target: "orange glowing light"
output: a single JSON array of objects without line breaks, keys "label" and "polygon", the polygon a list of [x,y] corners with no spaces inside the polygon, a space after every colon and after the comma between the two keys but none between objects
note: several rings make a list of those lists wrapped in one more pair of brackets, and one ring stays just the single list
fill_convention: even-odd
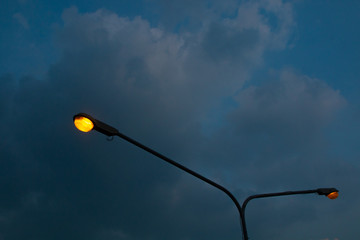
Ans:
[{"label": "orange glowing light", "polygon": [[77,129],[84,132],[88,132],[92,130],[94,126],[93,122],[90,119],[83,116],[76,116],[74,120],[74,123]]},{"label": "orange glowing light", "polygon": [[330,199],[336,199],[339,195],[339,193],[337,192],[332,192],[326,196]]}]

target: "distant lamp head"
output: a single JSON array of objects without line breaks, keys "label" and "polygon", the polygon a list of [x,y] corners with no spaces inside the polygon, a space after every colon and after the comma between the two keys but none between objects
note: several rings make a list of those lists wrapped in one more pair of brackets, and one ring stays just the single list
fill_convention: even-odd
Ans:
[{"label": "distant lamp head", "polygon": [[324,195],[330,199],[336,199],[339,195],[339,191],[335,188],[320,188],[316,190],[319,195]]},{"label": "distant lamp head", "polygon": [[326,196],[330,199],[336,199],[339,195],[339,193],[337,192],[332,192]]}]

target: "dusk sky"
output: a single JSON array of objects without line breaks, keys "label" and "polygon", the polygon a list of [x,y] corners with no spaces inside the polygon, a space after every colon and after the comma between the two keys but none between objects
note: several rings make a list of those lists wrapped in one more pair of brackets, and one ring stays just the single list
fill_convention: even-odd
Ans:
[{"label": "dusk sky", "polygon": [[288,196],[252,200],[247,207],[246,214],[249,237],[253,240],[354,240],[360,237],[360,96],[360,0],[292,0],[101,0],[67,0],[57,1],[35,0],[2,0],[0,7],[0,240],[196,240],[241,239],[242,235],[238,213],[234,204],[224,193],[119,138],[108,141],[106,136],[96,132],[82,133],[75,128],[72,119],[75,114],[83,112],[111,125],[131,137],[226,187],[241,202],[253,194],[332,187],[339,189],[341,195],[335,201],[315,194]]}]

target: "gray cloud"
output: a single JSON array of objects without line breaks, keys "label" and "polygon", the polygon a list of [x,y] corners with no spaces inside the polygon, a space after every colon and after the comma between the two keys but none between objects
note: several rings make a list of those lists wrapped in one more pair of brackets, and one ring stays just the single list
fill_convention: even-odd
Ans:
[{"label": "gray cloud", "polygon": [[[346,102],[339,92],[332,89],[325,82],[304,76],[298,76],[290,71],[284,71],[279,75],[277,80],[270,80],[259,86],[252,86],[240,92],[236,97],[239,107],[237,111],[231,118],[236,122],[236,126],[240,129],[254,133],[254,131],[265,133],[259,126],[267,127],[271,125],[277,136],[282,137],[282,129],[285,129],[284,135],[292,136],[299,136],[319,130],[331,120],[336,111],[343,107]],[[290,127],[294,132],[287,132]]]},{"label": "gray cloud", "polygon": [[[323,198],[305,196],[293,200],[289,199],[257,200],[250,204],[248,212],[249,224],[249,230],[254,238],[258,239],[269,237],[284,239],[303,239],[304,234],[294,238],[294,233],[311,228],[309,238],[314,239],[320,239],[329,235],[337,238],[338,231],[346,226],[340,227],[341,223],[344,219],[340,220],[343,212],[350,212],[358,208],[356,203],[358,194],[352,198],[346,196],[347,192],[351,192],[351,187],[359,184],[358,174],[359,166],[350,161],[340,160],[338,156],[330,155],[331,150],[326,138],[326,134],[335,115],[347,105],[346,101],[339,92],[334,90],[323,81],[294,73],[293,71],[285,70],[277,74],[272,74],[269,79],[256,85],[250,86],[240,91],[235,97],[238,107],[228,114],[228,123],[223,126],[209,144],[209,149],[207,157],[210,171],[221,179],[229,179],[226,185],[232,185],[234,189],[242,189],[236,194],[242,197],[261,192],[280,191],[317,188],[321,186],[337,186],[341,191],[343,201],[339,201],[341,211],[332,208],[334,202],[324,202]],[[340,216],[337,221],[324,221],[325,217],[331,219],[333,214]],[[279,225],[288,230],[278,232]],[[322,231],[316,231],[316,227],[311,226],[316,226]],[[343,205],[345,201],[351,205]],[[255,230],[261,228],[261,233]],[[344,231],[344,236],[350,236]],[[329,213],[326,209],[333,209]]]},{"label": "gray cloud", "polygon": [[[281,171],[287,166],[297,172],[297,165],[303,165],[312,168],[315,163],[313,158],[322,157],[327,150],[324,132],[332,121],[334,115],[347,104],[339,92],[334,90],[320,80],[298,75],[291,71],[285,70],[256,86],[250,86],[240,91],[235,97],[238,107],[228,114],[228,124],[223,127],[216,139],[221,138],[226,151],[222,151],[220,159],[227,159],[232,164],[237,163],[240,170],[244,165],[255,169],[259,167],[264,170],[271,168],[270,174],[274,174],[274,171]],[[266,181],[262,178],[257,176],[252,182],[262,182],[277,185],[281,182],[271,181]],[[233,156],[238,156],[240,160],[236,160]],[[244,175],[249,177],[247,173],[247,167]],[[285,175],[279,173],[280,177]],[[259,175],[264,176],[264,173]]]},{"label": "gray cloud", "polygon": [[[97,83],[96,92],[99,96],[115,94],[121,97],[125,96],[123,100],[135,103],[144,97],[149,99],[147,103],[161,104],[156,109],[169,110],[178,109],[183,116],[178,116],[180,121],[188,121],[195,116],[203,115],[218,99],[230,94],[242,86],[247,77],[249,70],[257,65],[261,58],[268,36],[262,33],[262,27],[257,28],[251,24],[237,27],[236,23],[241,24],[239,19],[228,20],[216,25],[216,29],[206,27],[198,33],[181,35],[167,32],[157,28],[150,27],[147,21],[140,18],[132,20],[120,18],[114,14],[101,10],[93,14],[79,15],[74,8],[64,12],[63,16],[65,25],[64,29],[60,32],[60,41],[64,49],[64,58],[52,72],[79,72],[79,77],[74,84],[85,85],[83,81],[94,83],[103,78],[101,86]],[[212,36],[218,35],[215,31],[230,33],[234,31],[237,35],[224,36],[214,41]],[[59,83],[66,87],[69,86],[65,79],[73,79],[66,76],[61,76],[63,82]],[[229,50],[224,51],[225,46],[233,47],[233,51]],[[257,25],[265,26],[259,17]],[[61,69],[64,64],[65,68],[74,67],[75,69]],[[229,52],[234,52],[233,56],[229,59]],[[105,93],[100,90],[104,89]]]}]

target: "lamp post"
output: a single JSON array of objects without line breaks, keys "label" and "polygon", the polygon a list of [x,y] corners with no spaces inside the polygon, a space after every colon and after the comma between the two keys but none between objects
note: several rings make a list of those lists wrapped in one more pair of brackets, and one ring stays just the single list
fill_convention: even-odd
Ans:
[{"label": "lamp post", "polygon": [[244,211],[247,204],[250,200],[256,198],[276,196],[296,194],[317,193],[321,195],[325,195],[329,196],[332,194],[337,197],[337,190],[333,188],[329,189],[321,189],[304,191],[290,192],[277,193],[254,195],[247,198],[244,202],[242,207],[232,193],[224,187],[213,181],[188,168],[171,159],[148,147],[125,135],[121,133],[116,129],[111,126],[96,119],[87,114],[83,113],[79,113],[74,116],[73,119],[75,125],[80,131],[87,132],[95,130],[110,137],[117,136],[152,154],[159,158],[180,169],[209,184],[225,193],[232,200],[236,207],[239,213],[241,228],[242,226],[243,239],[248,240]]}]

